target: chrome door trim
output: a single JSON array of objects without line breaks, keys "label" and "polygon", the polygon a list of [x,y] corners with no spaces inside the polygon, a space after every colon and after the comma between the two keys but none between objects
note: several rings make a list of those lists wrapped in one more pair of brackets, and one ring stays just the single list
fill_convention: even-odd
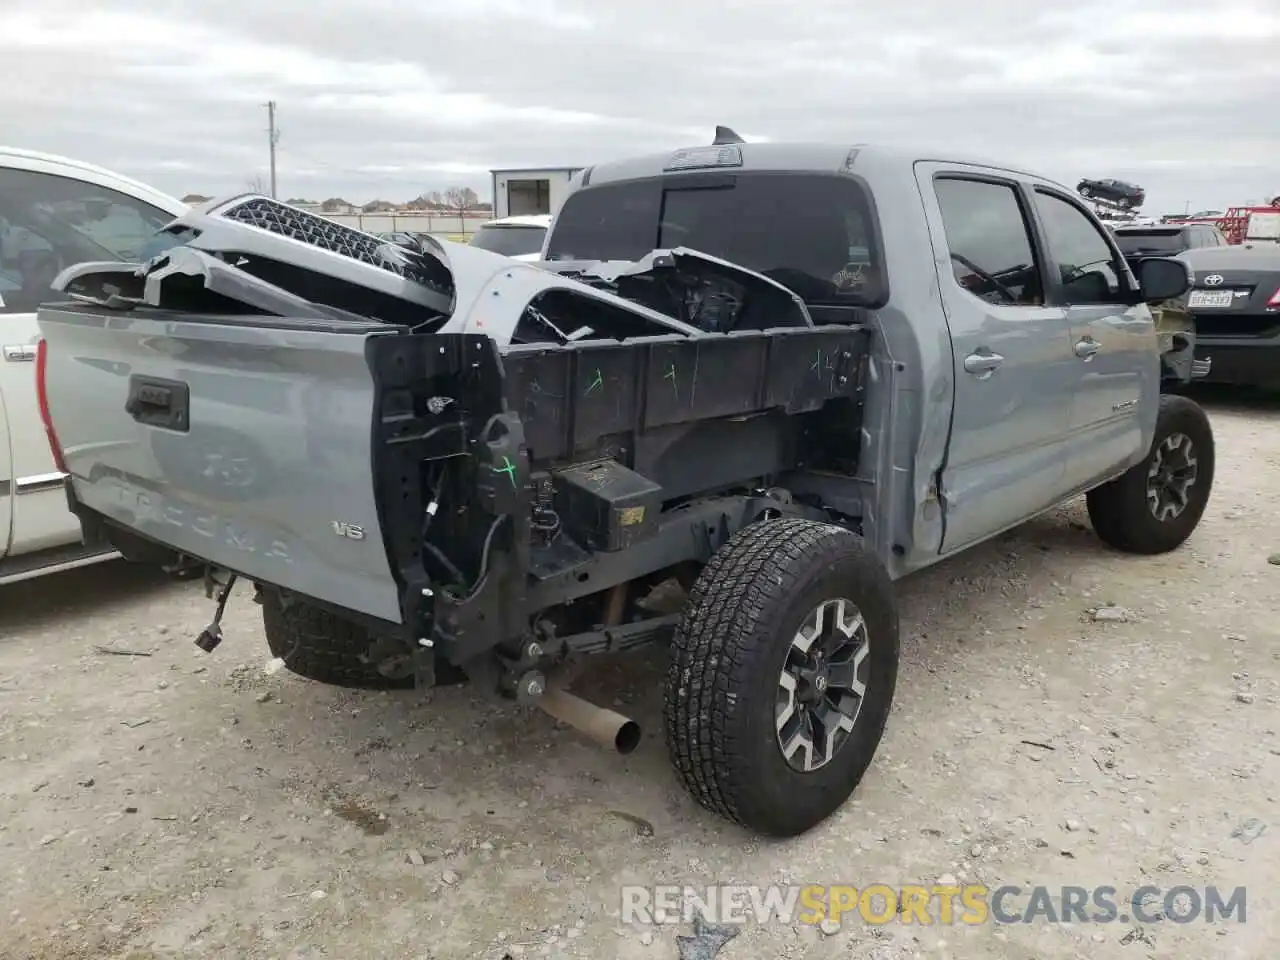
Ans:
[{"label": "chrome door trim", "polygon": [[3,350],[3,354],[5,362],[34,362],[37,357],[37,349],[35,346],[18,344],[20,345],[4,345]]},{"label": "chrome door trim", "polygon": [[15,491],[17,495],[31,494],[59,488],[63,485],[66,475],[61,472],[49,473],[17,478],[15,486]]}]

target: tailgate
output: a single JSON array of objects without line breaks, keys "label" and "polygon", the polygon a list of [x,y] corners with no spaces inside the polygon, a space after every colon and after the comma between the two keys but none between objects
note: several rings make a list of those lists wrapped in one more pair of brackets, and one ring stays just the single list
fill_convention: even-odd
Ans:
[{"label": "tailgate", "polygon": [[375,383],[365,351],[370,340],[396,331],[379,323],[331,323],[260,317],[206,317],[138,310],[127,314],[77,305],[42,307],[38,318],[46,346],[45,384],[50,415],[79,504],[136,533],[259,582],[276,585],[387,621],[402,623],[399,591],[380,530],[374,459]]}]

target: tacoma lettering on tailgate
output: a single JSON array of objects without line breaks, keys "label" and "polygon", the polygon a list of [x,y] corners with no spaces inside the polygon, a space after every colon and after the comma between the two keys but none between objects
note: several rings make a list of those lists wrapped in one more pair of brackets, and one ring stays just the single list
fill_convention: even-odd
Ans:
[{"label": "tacoma lettering on tailgate", "polygon": [[134,515],[134,523],[140,525],[142,521],[173,526],[190,531],[203,538],[214,541],[240,552],[260,555],[293,563],[287,544],[280,539],[262,536],[214,512],[178,503],[174,499],[137,488],[117,478],[101,481],[100,488],[123,509]]}]

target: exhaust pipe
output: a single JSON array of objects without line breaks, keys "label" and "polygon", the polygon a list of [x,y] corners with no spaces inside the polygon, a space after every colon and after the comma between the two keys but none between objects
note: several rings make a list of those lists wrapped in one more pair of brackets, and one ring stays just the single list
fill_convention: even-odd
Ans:
[{"label": "exhaust pipe", "polygon": [[616,712],[590,703],[561,688],[551,688],[532,701],[547,714],[573,727],[599,744],[620,754],[629,754],[638,746],[641,738],[641,730],[636,722]]}]

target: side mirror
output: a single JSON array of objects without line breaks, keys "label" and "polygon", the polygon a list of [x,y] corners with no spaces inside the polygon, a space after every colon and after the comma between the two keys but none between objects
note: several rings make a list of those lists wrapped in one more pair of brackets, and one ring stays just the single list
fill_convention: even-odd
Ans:
[{"label": "side mirror", "polygon": [[1147,303],[1156,303],[1180,297],[1192,286],[1194,276],[1188,264],[1175,258],[1152,257],[1142,259],[1137,265],[1137,277],[1141,291],[1142,300]]}]

